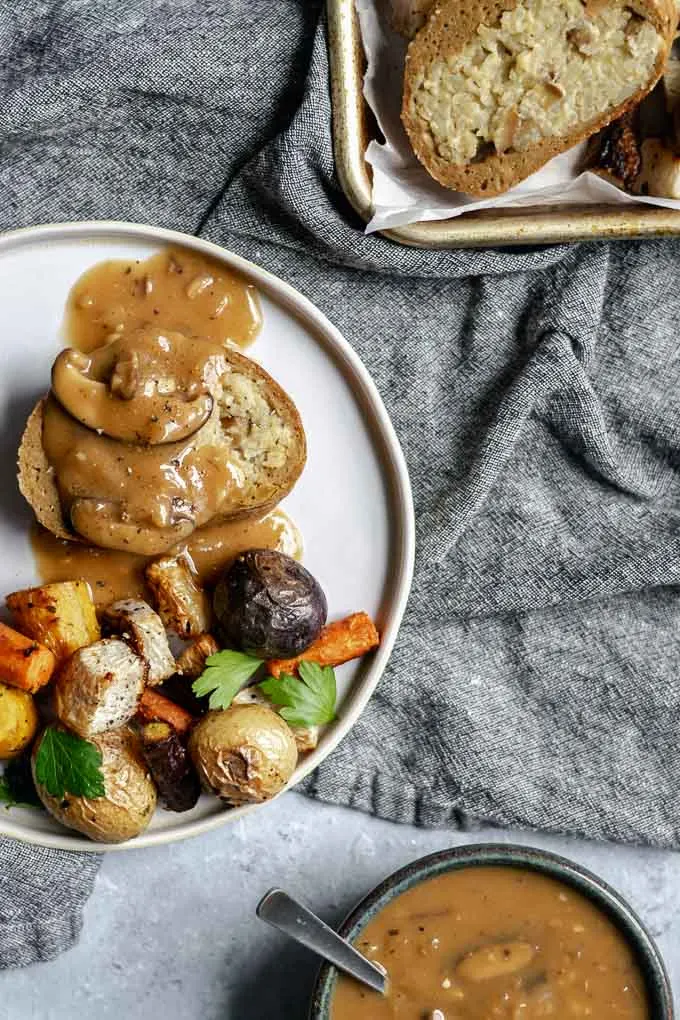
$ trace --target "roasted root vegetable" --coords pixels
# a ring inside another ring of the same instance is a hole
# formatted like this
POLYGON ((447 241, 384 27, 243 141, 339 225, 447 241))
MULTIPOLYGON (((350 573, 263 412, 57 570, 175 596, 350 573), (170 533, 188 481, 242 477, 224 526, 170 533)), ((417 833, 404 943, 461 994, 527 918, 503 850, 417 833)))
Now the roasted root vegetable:
POLYGON ((138 741, 134 734, 126 728, 111 731, 95 736, 91 742, 101 755, 101 772, 104 782, 104 796, 88 797, 67 792, 52 796, 37 774, 36 762, 47 729, 36 743, 33 755, 33 774, 37 792, 46 810, 64 825, 80 832, 96 842, 120 843, 139 835, 148 825, 153 815, 157 799, 156 790, 142 757, 138 741))
POLYGON ((270 660, 267 664, 267 670, 273 676, 278 678, 283 674, 294 674, 300 662, 305 661, 315 662, 322 666, 335 667, 366 654, 379 645, 380 639, 378 632, 371 618, 365 612, 359 612, 325 626, 317 640, 299 655, 292 658, 270 660))
POLYGON ((185 556, 164 556, 149 563, 145 570, 146 583, 152 593, 156 609, 166 628, 183 637, 194 637, 210 630, 212 614, 209 598, 203 589, 198 586, 185 556))
POLYGON ((146 664, 145 682, 153 687, 172 675, 176 669, 176 663, 170 650, 164 626, 158 614, 143 600, 127 599, 115 602, 106 608, 102 617, 102 626, 107 634, 118 634, 146 664))
POLYGON ((205 633, 198 636, 183 650, 177 661, 177 672, 188 678, 198 678, 204 670, 207 658, 219 651, 219 645, 210 634, 205 633))
POLYGON ((61 667, 55 685, 55 707, 58 718, 74 732, 85 738, 120 727, 130 720, 136 712, 143 691, 146 666, 144 661, 120 638, 108 638, 76 651, 61 667))
POLYGON ((265 801, 281 791, 290 778, 296 766, 298 754, 294 738, 289 726, 277 713, 262 705, 233 705, 225 710, 208 712, 194 727, 189 738, 189 751, 203 786, 232 806, 265 801))
POLYGON ((199 697, 193 692, 191 679, 178 673, 153 690, 188 712, 193 717, 199 717, 208 710, 208 699, 199 697))
POLYGON ((56 657, 50 649, 0 622, 0 680, 6 684, 34 694, 49 682, 56 666, 56 657))
POLYGON ((24 691, 0 683, 0 759, 10 759, 19 755, 32 741, 37 731, 39 720, 38 714, 32 695, 24 691))
POLYGON ((200 784, 187 750, 174 729, 167 723, 158 721, 145 724, 141 732, 142 753, 158 791, 161 802, 166 809, 175 812, 184 812, 194 807, 200 795, 200 784))
POLYGON ((144 721, 160 721, 168 723, 180 734, 186 734, 194 722, 194 717, 187 711, 169 699, 152 689, 146 688, 143 693, 138 708, 138 714, 144 721))
POLYGON ((285 554, 269 549, 253 549, 239 555, 220 579, 215 589, 213 604, 220 632, 231 645, 255 657, 266 659, 298 655, 318 636, 327 618, 327 603, 325 595, 316 579, 298 562, 285 554))
POLYGON ((97 641, 100 637, 100 630, 93 601, 86 581, 67 581, 54 583, 14 592, 7 596, 6 601, 18 629, 23 633, 51 650, 58 661, 62 661, 79 648, 97 641))

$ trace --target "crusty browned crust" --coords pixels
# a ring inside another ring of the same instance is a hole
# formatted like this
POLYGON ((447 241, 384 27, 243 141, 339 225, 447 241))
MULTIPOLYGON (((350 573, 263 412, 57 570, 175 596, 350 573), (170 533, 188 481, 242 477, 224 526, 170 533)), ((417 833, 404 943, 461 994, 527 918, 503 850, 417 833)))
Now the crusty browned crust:
MULTIPOLYGON (((432 11, 425 25, 409 45, 405 68, 402 119, 415 154, 433 178, 446 187, 480 197, 492 197, 503 193, 539 169, 552 158, 593 134, 639 102, 654 86, 661 76, 669 53, 677 18, 674 0, 631 0, 627 5, 632 11, 648 19, 666 40, 666 46, 662 47, 649 80, 623 103, 578 126, 567 135, 551 138, 525 151, 492 152, 483 159, 465 164, 453 164, 437 153, 429 128, 416 113, 414 101, 414 83, 420 79, 426 67, 436 61, 453 59, 471 40, 481 24, 496 25, 503 13, 515 9, 522 0, 446 0, 432 11)), ((589 0, 603 6, 610 0, 589 0)))
POLYGON ((59 495, 52 472, 44 451, 42 440, 44 397, 35 406, 29 417, 23 434, 18 453, 18 480, 20 491, 32 508, 38 522, 58 537, 68 539, 79 540, 77 535, 70 531, 63 517, 59 495))
MULTIPOLYGON (((234 350, 228 349, 224 354, 235 370, 263 383, 268 400, 274 409, 292 429, 295 439, 293 451, 286 464, 278 469, 271 469, 271 474, 263 488, 266 492, 265 499, 256 491, 250 493, 241 506, 227 514, 220 515, 220 519, 232 519, 265 513, 272 509, 290 492, 300 475, 306 462, 306 438, 299 412, 291 399, 281 387, 258 363, 234 350), (276 493, 272 497, 272 485, 276 493)), ((20 491, 31 506, 38 522, 58 537, 78 541, 83 541, 69 526, 63 515, 59 495, 52 470, 45 455, 42 440, 44 397, 36 405, 28 419, 18 451, 18 479, 20 491)))

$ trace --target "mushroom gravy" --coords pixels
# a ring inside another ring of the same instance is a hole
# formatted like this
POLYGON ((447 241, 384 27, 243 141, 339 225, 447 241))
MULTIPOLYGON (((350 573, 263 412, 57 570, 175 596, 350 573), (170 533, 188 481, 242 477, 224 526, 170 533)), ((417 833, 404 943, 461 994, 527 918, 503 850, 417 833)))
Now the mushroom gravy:
POLYGON ((54 475, 64 516, 80 536, 95 545, 150 555, 161 553, 221 512, 228 512, 230 501, 238 501, 243 482, 236 463, 231 464, 221 441, 217 389, 197 381, 183 369, 191 360, 177 355, 186 345, 205 347, 214 356, 212 372, 226 370, 221 348, 171 333, 158 333, 154 330, 127 337, 123 349, 116 340, 109 346, 118 348, 109 381, 98 381, 90 366, 98 351, 88 356, 67 350, 58 357, 52 373, 52 390, 44 405, 42 445, 54 475), (141 351, 137 392, 130 398, 123 398, 113 393, 116 373, 123 373, 123 359, 131 352, 141 351), (179 438, 169 442, 150 435, 152 429, 176 429, 179 438), (154 363, 153 352, 167 353, 167 361, 160 371, 154 363), (139 426, 137 442, 121 434, 139 426), (147 367, 151 373, 151 394, 146 396, 147 367), (163 372, 167 374, 169 394, 163 393, 163 372), (67 360, 74 355, 85 360, 77 365, 67 360), (197 387, 195 399, 189 399, 189 387, 197 387))
POLYGON ((188 249, 171 247, 145 260, 110 260, 98 263, 81 275, 72 288, 67 301, 64 330, 68 345, 86 353, 108 342, 113 335, 149 325, 205 339, 219 345, 229 342, 243 348, 253 341, 261 328, 262 316, 256 288, 238 275, 219 263, 188 249))
MULTIPOLYGON (((31 536, 33 552, 41 581, 47 583, 78 578, 89 582, 95 604, 99 610, 120 598, 149 598, 144 581, 144 568, 151 558, 122 551, 105 549, 60 539, 42 527, 36 526, 31 536)), ((186 554, 199 583, 211 587, 219 574, 239 553, 251 548, 272 548, 298 559, 302 558, 302 538, 292 519, 279 508, 262 517, 211 524, 194 532, 186 542, 180 543, 169 551, 169 555, 186 554)))
POLYGON ((272 548, 301 559, 303 542, 295 524, 279 509, 225 521, 219 517, 230 512, 231 497, 237 500, 248 466, 224 449, 224 437, 237 432, 241 405, 259 410, 257 388, 230 358, 229 351, 252 343, 263 325, 257 288, 224 266, 189 249, 171 247, 145 260, 109 260, 94 265, 79 277, 67 298, 63 337, 70 346, 56 358, 52 374, 52 392, 44 404, 42 442, 54 475, 65 517, 88 544, 62 540, 39 526, 33 530, 32 544, 39 575, 44 582, 82 578, 89 582, 98 608, 123 597, 147 597, 142 570, 151 557, 163 551, 186 554, 199 581, 209 586, 238 553, 252 547, 272 548), (223 373, 236 377, 241 387, 227 409, 218 407, 223 373))
POLYGON ((393 900, 366 926, 355 943, 365 956, 382 964, 389 975, 389 991, 385 998, 341 975, 332 1000, 331 1020, 529 1020, 589 1017, 593 1020, 650 1020, 644 980, 632 949, 611 920, 596 906, 570 886, 528 869, 488 866, 468 866, 425 880, 393 900))

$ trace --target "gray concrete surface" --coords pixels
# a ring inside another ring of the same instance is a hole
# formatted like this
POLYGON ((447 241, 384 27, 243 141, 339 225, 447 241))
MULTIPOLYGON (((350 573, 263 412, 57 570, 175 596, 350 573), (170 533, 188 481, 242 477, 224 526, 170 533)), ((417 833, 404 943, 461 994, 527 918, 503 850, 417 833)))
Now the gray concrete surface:
POLYGON ((76 948, 51 963, 0 975, 0 1020, 265 1020, 304 1020, 317 965, 315 959, 260 923, 253 914, 257 900, 272 884, 283 885, 331 922, 339 922, 359 898, 390 871, 427 852, 457 844, 497 839, 536 845, 568 856, 604 877, 631 901, 659 941, 680 1003, 680 854, 618 847, 539 836, 534 833, 425 831, 398 826, 343 809, 321 805, 292 793, 245 820, 194 840, 162 848, 108 855, 86 911, 84 932, 76 948))

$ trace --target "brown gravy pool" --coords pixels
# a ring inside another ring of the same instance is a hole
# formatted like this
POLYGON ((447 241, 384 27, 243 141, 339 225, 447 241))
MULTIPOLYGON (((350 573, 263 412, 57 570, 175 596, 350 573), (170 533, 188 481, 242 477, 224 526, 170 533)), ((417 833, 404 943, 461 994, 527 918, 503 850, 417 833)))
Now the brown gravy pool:
POLYGON ((256 288, 220 263, 188 249, 171 247, 145 260, 109 260, 98 263, 82 274, 73 286, 67 300, 63 331, 67 344, 88 353, 106 342, 116 333, 150 325, 205 339, 220 345, 231 342, 243 348, 253 341, 261 328, 262 316, 256 288))
POLYGON ((548 1017, 563 1020, 577 1017, 601 1020, 650 1020, 644 981, 631 949, 612 922, 582 895, 562 883, 529 870, 482 866, 459 869, 426 881, 395 899, 366 927, 355 943, 363 954, 385 966, 390 978, 390 992, 384 998, 341 976, 332 1003, 331 1020, 462 1020, 536 1020, 548 1017))
MULTIPOLYGON (((46 583, 65 580, 82 579, 89 583, 97 608, 102 608, 114 601, 124 598, 149 598, 144 581, 144 568, 151 558, 115 550, 104 549, 60 539, 37 525, 30 536, 40 579, 46 583)), ((293 521, 279 508, 261 518, 245 519, 207 526, 194 532, 189 539, 169 551, 168 555, 186 552, 199 582, 209 587, 214 584, 220 571, 241 552, 253 548, 273 548, 299 559, 302 555, 302 538, 293 521)))

